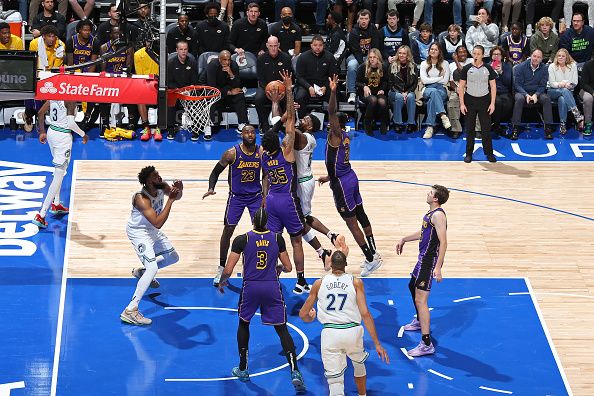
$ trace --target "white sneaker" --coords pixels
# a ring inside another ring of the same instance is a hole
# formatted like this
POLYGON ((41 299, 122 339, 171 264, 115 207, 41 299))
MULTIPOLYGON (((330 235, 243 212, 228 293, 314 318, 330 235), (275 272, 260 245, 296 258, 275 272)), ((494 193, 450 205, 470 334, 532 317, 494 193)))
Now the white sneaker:
POLYGON ((425 132, 423 136, 424 139, 428 139, 432 138, 434 131, 432 126, 428 126, 430 127, 427 127, 425 132))
POLYGON ((224 267, 220 266, 217 267, 217 272, 214 278, 213 279, 213 286, 216 288, 218 288, 224 269, 224 267))
POLYGON ((409 33, 411 33, 417 31, 416 27, 412 25, 410 25, 408 31, 409 29, 409 33))
POLYGON ((350 93, 347 101, 350 104, 354 104, 356 100, 356 94, 354 93, 350 93))
POLYGON ((442 113, 441 120, 443 125, 445 129, 450 129, 451 127, 451 123, 447 115, 443 114, 442 113))
POLYGON ((533 33, 532 26, 531 24, 528 24, 526 28, 526 37, 529 38, 531 37, 533 33))
POLYGON ((361 277, 366 277, 378 269, 382 266, 382 261, 375 259, 371 262, 370 262, 365 261, 363 270, 361 272, 361 277))
POLYGON ((152 322, 152 320, 144 317, 137 307, 129 311, 127 308, 120 314, 120 319, 125 322, 130 324, 137 325, 150 325, 152 322))
POLYGON ((212 130, 210 125, 206 125, 204 129, 204 136, 207 137, 211 137, 212 135, 212 130))

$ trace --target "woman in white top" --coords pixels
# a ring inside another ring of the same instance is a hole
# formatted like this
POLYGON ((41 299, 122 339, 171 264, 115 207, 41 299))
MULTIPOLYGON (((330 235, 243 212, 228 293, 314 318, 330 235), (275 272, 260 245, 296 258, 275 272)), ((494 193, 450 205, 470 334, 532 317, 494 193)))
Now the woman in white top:
POLYGON ((570 110, 576 121, 578 129, 582 130, 583 126, 584 118, 577 107, 573 94, 573 91, 578 82, 578 75, 577 64, 565 48, 561 48, 556 53, 554 61, 548 67, 549 78, 548 83, 548 93, 552 101, 557 99, 560 122, 560 133, 565 134, 567 130, 566 125, 567 114, 570 110))
POLYGON ((445 129, 450 129, 451 125, 450 121, 446 114, 445 106, 444 105, 448 98, 445 86, 448 84, 450 72, 448 62, 444 60, 440 45, 434 42, 429 48, 427 59, 420 64, 420 78, 425 87, 423 94, 423 98, 427 104, 426 125, 428 125, 423 138, 427 139, 432 137, 434 132, 435 119, 438 114, 445 129))
POLYGON ((468 51, 471 53, 476 45, 481 45, 484 49, 485 62, 491 61, 488 57, 492 48, 498 45, 499 37, 499 30, 496 24, 491 21, 490 15, 488 10, 484 8, 480 8, 478 12, 473 26, 468 29, 465 40, 468 51))

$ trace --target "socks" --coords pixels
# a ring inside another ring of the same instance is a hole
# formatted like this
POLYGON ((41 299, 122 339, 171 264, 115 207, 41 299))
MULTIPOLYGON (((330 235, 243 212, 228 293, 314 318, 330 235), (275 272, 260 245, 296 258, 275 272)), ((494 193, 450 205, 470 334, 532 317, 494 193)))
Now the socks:
POLYGON ((286 358, 292 371, 298 370, 296 354, 295 351, 288 351, 290 352, 286 352, 286 358))
POLYGON ((248 349, 246 348, 240 348, 239 355, 240 353, 240 358, 239 369, 242 370, 242 371, 247 369, 248 363, 248 349))
POLYGON ((422 340, 425 344, 427 346, 431 345, 431 338, 430 334, 423 334, 422 336, 422 340))
POLYGON ((367 244, 361 246, 360 247, 364 254, 366 259, 368 262, 372 262, 373 260, 373 254, 367 244))
POLYGON ((298 283, 303 282, 305 282, 304 272, 297 272, 297 275, 298 283))
POLYGON ((375 242, 374 237, 373 235, 370 235, 366 237, 368 242, 368 244, 373 255, 374 254, 376 253, 376 246, 375 242))
POLYGON ((50 185, 42 207, 39 213, 41 217, 45 217, 49 209, 51 204, 56 196, 59 198, 59 193, 63 179, 65 174, 64 170, 59 168, 55 168, 53 177, 52 181, 50 185))
POLYGON ((321 247, 315 251, 317 252, 319 257, 321 258, 324 252, 324 248, 322 247, 321 247))

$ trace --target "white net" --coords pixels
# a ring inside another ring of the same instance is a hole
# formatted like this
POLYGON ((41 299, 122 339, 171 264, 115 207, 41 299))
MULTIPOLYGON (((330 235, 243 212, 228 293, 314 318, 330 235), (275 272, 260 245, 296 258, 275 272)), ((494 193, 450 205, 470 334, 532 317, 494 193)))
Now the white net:
POLYGON ((191 86, 193 87, 181 88, 176 92, 182 95, 193 99, 180 97, 181 102, 186 116, 182 118, 182 127, 190 132, 199 133, 204 132, 205 127, 212 124, 209 116, 210 108, 214 103, 220 99, 220 91, 216 88, 205 86, 191 86))

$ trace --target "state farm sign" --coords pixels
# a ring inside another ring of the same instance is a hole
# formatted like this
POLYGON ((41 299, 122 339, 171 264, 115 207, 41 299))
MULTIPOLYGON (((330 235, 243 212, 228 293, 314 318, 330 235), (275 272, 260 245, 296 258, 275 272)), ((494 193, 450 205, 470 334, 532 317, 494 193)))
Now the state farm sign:
POLYGON ((104 74, 88 73, 62 74, 40 73, 40 81, 37 85, 36 100, 55 100, 82 101, 102 103, 148 104, 157 104, 157 80, 149 76, 117 77, 104 74))

